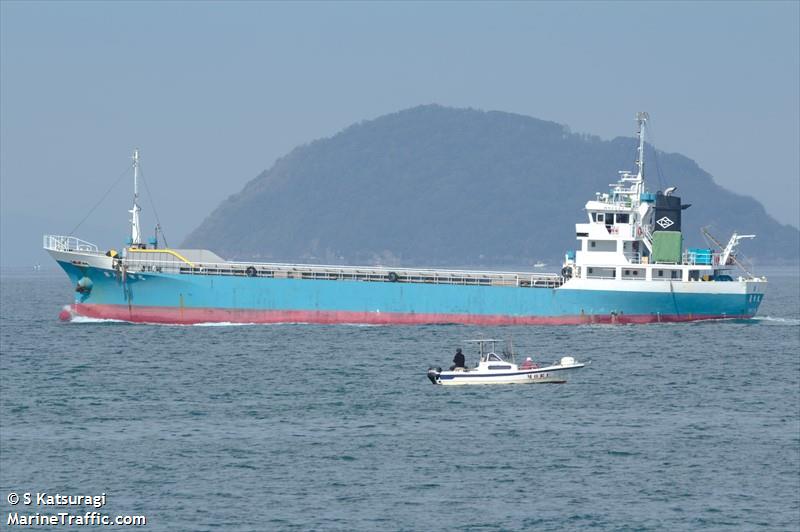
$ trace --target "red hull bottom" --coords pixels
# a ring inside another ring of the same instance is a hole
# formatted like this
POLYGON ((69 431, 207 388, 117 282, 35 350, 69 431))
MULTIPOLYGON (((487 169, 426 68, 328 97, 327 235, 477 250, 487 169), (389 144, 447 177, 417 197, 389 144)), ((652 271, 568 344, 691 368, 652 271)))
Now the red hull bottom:
MULTIPOLYGON (((591 324, 638 324, 660 322, 683 322, 716 319, 747 319, 753 317, 748 315, 667 315, 663 314, 627 315, 517 316, 452 314, 381 313, 338 311, 245 310, 239 309, 121 306, 115 305, 76 304, 71 307, 71 314, 100 319, 110 319, 141 323, 181 324, 216 323, 284 323, 410 325, 433 324, 498 325, 568 325, 591 324)), ((60 317, 65 318, 63 311, 60 317)))

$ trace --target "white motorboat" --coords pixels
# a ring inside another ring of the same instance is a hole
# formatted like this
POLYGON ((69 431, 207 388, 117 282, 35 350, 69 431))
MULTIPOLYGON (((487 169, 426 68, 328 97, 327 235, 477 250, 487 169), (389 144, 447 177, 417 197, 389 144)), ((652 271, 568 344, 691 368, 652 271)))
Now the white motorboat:
POLYGON ((492 339, 470 340, 469 342, 478 344, 479 363, 474 367, 454 367, 449 370, 443 370, 439 367, 432 367, 428 369, 427 375, 433 384, 448 385, 505 384, 520 383, 566 383, 568 375, 576 370, 584 367, 585 363, 578 362, 573 356, 564 356, 558 361, 548 365, 542 365, 535 363, 528 357, 526 361, 518 365, 513 361, 513 355, 506 357, 497 353, 495 347, 501 340, 492 339))

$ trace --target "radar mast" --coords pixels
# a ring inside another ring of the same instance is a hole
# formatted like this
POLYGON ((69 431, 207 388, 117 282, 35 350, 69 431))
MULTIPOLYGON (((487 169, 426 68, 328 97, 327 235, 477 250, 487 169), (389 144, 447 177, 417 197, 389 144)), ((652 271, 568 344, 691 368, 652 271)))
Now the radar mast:
POLYGON ((131 241, 130 246, 133 248, 140 248, 142 244, 141 237, 139 214, 141 210, 138 203, 138 184, 139 162, 139 152, 138 148, 134 150, 133 158, 134 180, 134 195, 133 208, 129 211, 131 214, 131 241))

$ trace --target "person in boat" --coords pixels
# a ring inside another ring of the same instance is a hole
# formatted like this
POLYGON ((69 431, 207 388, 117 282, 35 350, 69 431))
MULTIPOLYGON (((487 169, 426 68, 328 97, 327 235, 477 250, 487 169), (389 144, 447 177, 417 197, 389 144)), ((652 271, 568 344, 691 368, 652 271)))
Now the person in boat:
POLYGON ((453 366, 449 369, 453 370, 456 368, 465 368, 465 358, 462 352, 462 348, 457 348, 456 354, 453 359, 453 366))
POLYGON ((520 369, 531 369, 535 367, 531 357, 527 357, 525 361, 520 365, 520 369))

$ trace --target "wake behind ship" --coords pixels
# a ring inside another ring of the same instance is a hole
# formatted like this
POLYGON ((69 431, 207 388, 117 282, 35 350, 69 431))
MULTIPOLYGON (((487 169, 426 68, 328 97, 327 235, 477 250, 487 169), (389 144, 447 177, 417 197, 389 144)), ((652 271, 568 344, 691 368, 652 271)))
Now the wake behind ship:
POLYGON ((255 323, 299 322, 314 323, 411 324, 451 323, 493 325, 527 324, 642 323, 754 317, 764 294, 766 279, 744 271, 736 276, 731 270, 737 263, 735 250, 740 240, 754 236, 733 234, 726 246, 715 242, 717 248, 684 248, 680 217, 685 207, 671 189, 654 193, 646 191, 644 176, 644 133, 648 114, 638 113, 637 172, 621 172, 617 183, 585 204, 586 220, 575 225, 578 250, 567 252, 560 273, 514 272, 283 264, 227 261, 208 250, 162 248, 156 238, 144 244, 140 227, 138 196, 139 151, 133 157, 134 199, 131 215, 131 236, 121 254, 70 236, 44 235, 44 247, 64 270, 76 288, 70 314, 135 322, 186 324, 210 322, 255 323))

